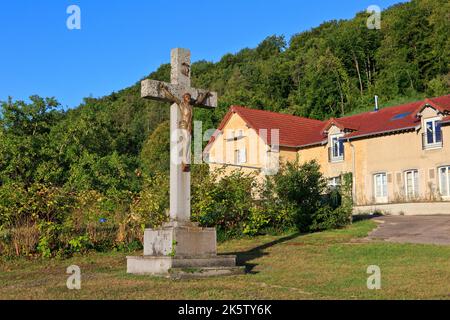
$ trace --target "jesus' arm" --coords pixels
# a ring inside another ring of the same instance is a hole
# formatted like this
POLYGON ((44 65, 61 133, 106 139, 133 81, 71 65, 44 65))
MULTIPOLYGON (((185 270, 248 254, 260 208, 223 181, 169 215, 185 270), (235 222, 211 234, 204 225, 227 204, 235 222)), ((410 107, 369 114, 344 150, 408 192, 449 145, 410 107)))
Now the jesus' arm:
POLYGON ((160 90, 164 93, 165 97, 178 105, 180 105, 181 104, 181 100, 179 99, 170 92, 167 87, 162 84, 160 86, 160 90))
POLYGON ((203 94, 201 93, 199 93, 199 94, 196 101, 195 102, 196 105, 201 105, 205 104, 210 95, 210 92, 207 92, 203 94))

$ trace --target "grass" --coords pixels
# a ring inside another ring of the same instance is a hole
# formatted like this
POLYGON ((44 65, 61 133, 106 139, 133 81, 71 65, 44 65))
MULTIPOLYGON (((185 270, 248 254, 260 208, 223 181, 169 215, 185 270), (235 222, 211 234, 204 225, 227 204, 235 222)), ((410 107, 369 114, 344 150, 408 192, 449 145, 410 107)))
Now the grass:
POLYGON ((65 260, 35 260, 17 259, 0 261, 0 299, 273 299, 450 299, 450 246, 399 244, 380 242, 370 242, 364 239, 368 232, 376 226, 374 222, 367 220, 358 222, 346 229, 307 235, 288 234, 281 236, 268 236, 228 241, 219 246, 220 253, 237 253, 240 264, 245 264, 250 272, 244 275, 194 280, 171 280, 146 276, 126 275, 125 253, 94 253, 65 260), (74 264, 80 266, 82 273, 82 290, 68 290, 65 285, 68 276, 65 272, 67 267, 74 264), (366 284, 368 276, 366 270, 369 265, 377 265, 381 268, 382 290, 368 290, 366 284))

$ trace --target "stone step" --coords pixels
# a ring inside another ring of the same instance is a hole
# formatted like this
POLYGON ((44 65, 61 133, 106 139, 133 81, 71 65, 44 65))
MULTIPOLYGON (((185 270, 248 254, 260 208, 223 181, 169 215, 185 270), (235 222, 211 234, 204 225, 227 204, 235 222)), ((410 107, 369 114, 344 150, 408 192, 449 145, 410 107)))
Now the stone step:
POLYGON ((236 267, 236 256, 232 255, 223 256, 219 256, 197 257, 174 257, 172 261, 172 268, 178 268, 201 267, 236 267))
POLYGON ((202 269, 213 268, 218 269, 223 268, 228 269, 236 267, 236 255, 212 255, 210 256, 178 257, 164 256, 133 256, 127 257, 127 273, 136 274, 147 274, 165 276, 169 275, 169 270, 174 269, 184 269, 188 270, 193 269, 202 269))
POLYGON ((173 268, 169 270, 169 278, 174 279, 191 279, 209 277, 238 275, 245 274, 245 267, 241 266, 235 266, 233 267, 212 267, 190 268, 173 268))

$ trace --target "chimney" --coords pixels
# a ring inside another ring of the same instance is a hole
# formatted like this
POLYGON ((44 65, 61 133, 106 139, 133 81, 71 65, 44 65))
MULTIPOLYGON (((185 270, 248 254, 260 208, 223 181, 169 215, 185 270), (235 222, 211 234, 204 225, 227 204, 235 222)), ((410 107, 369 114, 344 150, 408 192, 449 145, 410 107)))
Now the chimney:
POLYGON ((374 111, 376 112, 379 111, 378 96, 379 95, 375 95, 375 107, 374 111))

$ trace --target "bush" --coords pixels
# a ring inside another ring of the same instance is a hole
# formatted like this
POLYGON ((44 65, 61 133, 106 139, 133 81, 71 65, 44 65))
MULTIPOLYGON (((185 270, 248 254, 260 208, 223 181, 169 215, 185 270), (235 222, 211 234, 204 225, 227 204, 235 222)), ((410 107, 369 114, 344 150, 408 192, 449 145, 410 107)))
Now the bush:
POLYGON ((316 161, 312 161, 301 165, 297 162, 289 162, 284 165, 276 176, 273 177, 276 192, 280 198, 281 202, 278 207, 280 211, 284 208, 288 209, 297 228, 300 232, 320 231, 347 226, 351 221, 352 207, 352 174, 344 174, 342 177, 343 183, 341 187, 336 189, 328 190, 326 186, 326 181, 320 171, 320 167, 316 161))
POLYGON ((294 210, 293 215, 294 222, 300 232, 310 232, 310 227, 313 222, 313 218, 321 206, 321 202, 326 186, 326 182, 320 171, 320 167, 316 161, 313 161, 300 165, 298 161, 293 162, 288 162, 282 166, 278 174, 274 176, 274 183, 276 192, 278 196, 282 201, 286 207, 290 207, 294 210))
POLYGON ((5 184, 0 187, 0 254, 9 256, 18 255, 28 256, 37 255, 47 258, 57 255, 70 255, 77 252, 85 252, 89 250, 105 251, 116 248, 125 249, 131 244, 134 249, 136 240, 142 240, 141 229, 136 231, 129 218, 130 196, 129 192, 111 194, 107 196, 95 191, 82 191, 76 193, 60 188, 38 184, 33 184, 28 187, 17 184, 5 184), (136 234, 140 234, 139 239, 136 234))
MULTIPOLYGON (((94 190, 73 192, 60 188, 38 184, 28 186, 8 184, 0 186, 0 254, 5 255, 38 255, 43 257, 66 256, 91 250, 101 251, 112 250, 134 250, 142 248, 143 228, 156 228, 168 220, 169 198, 169 178, 167 174, 155 173, 148 177, 144 174, 144 188, 137 194, 110 190, 106 195, 94 190)), ((294 227, 303 232, 317 231, 342 227, 350 223, 352 206, 351 175, 344 175, 342 187, 334 191, 333 195, 327 194, 326 183, 315 161, 302 164, 288 163, 282 167, 278 174, 268 178, 258 184, 254 175, 240 171, 224 174, 223 169, 210 174, 208 165, 196 165, 192 167, 192 220, 206 227, 216 227, 219 240, 246 235, 252 236, 269 232, 282 232, 294 227)))
POLYGON ((330 205, 326 205, 319 208, 317 212, 313 215, 312 220, 311 226, 309 228, 310 231, 320 231, 339 228, 343 227, 349 224, 349 212, 347 208, 342 206, 335 209, 333 209, 330 205))
POLYGON ((281 232, 290 229, 294 226, 293 215, 294 209, 292 203, 281 201, 274 191, 275 187, 273 179, 264 179, 264 181, 259 185, 258 194, 258 198, 249 218, 245 225, 244 234, 251 235, 251 236, 256 235, 269 231, 281 232))
POLYGON ((168 221, 169 199, 169 178, 166 174, 157 173, 152 176, 146 178, 146 182, 143 189, 133 201, 130 208, 130 215, 128 221, 128 223, 134 226, 143 229, 147 227, 154 228, 161 226, 164 222, 168 221))
POLYGON ((249 218, 254 207, 254 201, 252 195, 255 184, 255 180, 253 174, 246 174, 237 170, 228 175, 218 178, 223 172, 220 170, 210 175, 207 166, 201 166, 194 172, 196 176, 192 191, 192 212, 193 220, 199 222, 202 226, 213 227, 217 227, 219 232, 224 232, 229 236, 242 235, 245 223, 249 218))

